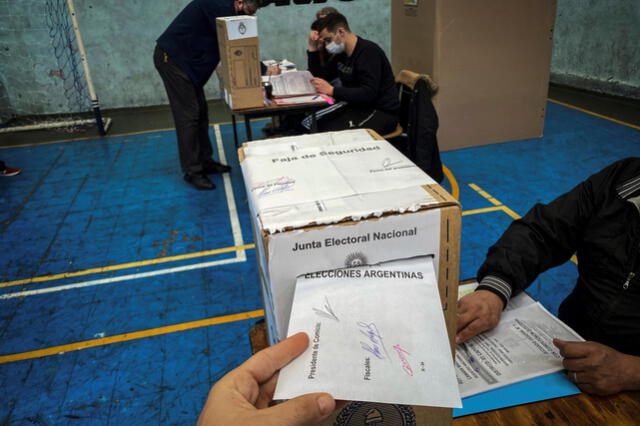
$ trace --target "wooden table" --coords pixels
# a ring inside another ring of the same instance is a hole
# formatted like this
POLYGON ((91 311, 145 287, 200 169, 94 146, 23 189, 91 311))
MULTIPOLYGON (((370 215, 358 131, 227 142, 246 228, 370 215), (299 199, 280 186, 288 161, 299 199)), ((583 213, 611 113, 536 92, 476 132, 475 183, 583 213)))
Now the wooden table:
POLYGON ((453 419, 453 426, 491 425, 640 425, 640 392, 625 392, 612 396, 602 397, 585 394, 581 394, 547 400, 470 415, 453 419))
POLYGON ((317 132, 316 111, 330 105, 327 103, 317 103, 309 103, 285 105, 278 105, 274 103, 260 107, 243 109, 235 109, 231 108, 225 103, 231 115, 234 135, 234 142, 236 147, 238 147, 238 141, 236 123, 237 122, 236 115, 240 115, 244 116, 245 127, 248 140, 253 140, 251 131, 250 120, 254 118, 260 118, 291 115, 294 114, 310 114, 312 122, 310 131, 313 133, 317 132))
MULTIPOLYGON (((547 400, 474 414, 453 419, 452 426, 471 426, 502 425, 508 426, 537 425, 640 425, 640 391, 638 392, 626 392, 611 396, 603 397, 581 394, 547 400)), ((265 323, 261 321, 252 327, 250 334, 251 347, 254 353, 268 346, 265 323)))

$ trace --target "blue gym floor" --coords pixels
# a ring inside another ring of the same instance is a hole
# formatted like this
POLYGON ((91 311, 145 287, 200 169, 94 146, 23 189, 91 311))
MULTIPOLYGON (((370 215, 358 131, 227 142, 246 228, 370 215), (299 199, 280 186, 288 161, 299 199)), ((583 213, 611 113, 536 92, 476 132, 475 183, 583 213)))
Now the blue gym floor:
MULTIPOLYGON (((234 167, 230 176, 215 176, 216 191, 195 191, 180 179, 174 131, 159 131, 100 139, 0 149, 0 159, 24 171, 20 176, 0 179, 0 233, 3 244, 0 259, 0 424, 194 424, 212 383, 250 355, 248 330, 263 315, 244 188, 229 123, 210 127, 216 156, 234 167)), ((543 138, 447 152, 441 155, 449 173, 443 186, 459 197, 464 209, 460 278, 473 278, 488 248, 515 217, 523 215, 534 202, 548 202, 594 172, 623 157, 640 156, 640 133, 638 129, 549 102, 543 138)), ((542 275, 530 288, 530 293, 554 312, 576 278, 576 265, 571 261, 542 275)), ((256 135, 263 123, 255 122, 256 135)))

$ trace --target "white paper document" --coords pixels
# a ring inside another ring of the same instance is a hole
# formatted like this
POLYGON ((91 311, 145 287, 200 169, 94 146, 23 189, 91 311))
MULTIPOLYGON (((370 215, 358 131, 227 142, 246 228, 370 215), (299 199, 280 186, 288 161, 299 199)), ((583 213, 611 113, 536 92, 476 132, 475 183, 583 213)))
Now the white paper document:
POLYGON ((273 92, 272 93, 274 97, 283 97, 307 95, 315 94, 317 89, 310 83, 314 76, 308 71, 294 71, 272 76, 269 80, 273 88, 273 92))
POLYGON ((457 346, 456 357, 456 372, 461 395, 465 397, 524 380, 562 370, 562 358, 558 350, 552 343, 553 338, 571 341, 584 341, 581 337, 558 319, 552 315, 540 304, 536 302, 503 312, 500 322, 495 329, 480 334, 457 346))
POLYGON ((289 207, 300 203, 315 202, 362 194, 382 192, 417 186, 427 185, 433 182, 427 175, 386 141, 375 140, 363 142, 354 142, 323 147, 311 147, 288 153, 277 153, 266 155, 248 155, 242 163, 243 172, 248 193, 260 214, 271 208, 289 207))
POLYGON ((374 140, 371 134, 365 129, 355 129, 351 130, 309 134, 270 139, 262 140, 251 142, 245 142, 243 146, 245 157, 254 156, 266 156, 285 153, 291 153, 302 149, 315 148, 320 148, 330 146, 334 146, 356 142, 365 142, 374 140))
POLYGON ((431 256, 378 265, 311 273, 298 278, 293 302, 288 335, 303 331, 310 336, 310 344, 306 351, 280 372, 274 399, 287 399, 311 392, 330 392, 336 399, 445 407, 461 407, 460 398, 431 256))
POLYGON ((308 95, 304 96, 300 96, 281 98, 275 98, 274 101, 277 105, 289 105, 311 103, 326 103, 328 102, 327 98, 321 95, 308 95))

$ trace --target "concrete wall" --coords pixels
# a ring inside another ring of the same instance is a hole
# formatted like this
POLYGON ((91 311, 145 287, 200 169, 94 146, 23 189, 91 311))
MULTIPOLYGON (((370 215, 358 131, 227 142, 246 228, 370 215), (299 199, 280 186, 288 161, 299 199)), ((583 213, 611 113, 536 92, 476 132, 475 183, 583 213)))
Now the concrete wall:
MULTIPOLYGON (((162 83, 153 66, 152 55, 155 40, 189 0, 75 0, 76 6, 97 93, 104 109, 167 104, 167 98, 162 83)), ((640 99, 640 0, 558 0, 552 69, 552 81, 592 90, 640 99)), ((46 3, 53 0, 0 0, 0 122, 13 115, 58 113, 68 111, 58 65, 52 52, 46 20, 46 3)), ((293 0, 289 6, 269 5, 258 12, 263 58, 288 59, 304 67, 306 63, 305 37, 316 10, 322 6, 335 6, 349 18, 355 32, 380 44, 389 55, 390 0, 356 0, 350 1, 328 0, 323 4, 296 5, 293 0)), ((207 85, 206 92, 209 98, 219 98, 215 76, 207 85)))
POLYGON ((604 93, 633 98, 640 99, 640 0, 558 0, 551 74, 552 82, 604 93))
MULTIPOLYGON (((103 109, 155 105, 168 103, 162 82, 153 65, 152 54, 156 39, 190 0, 74 0, 95 87, 103 109)), ((0 0, 0 83, 5 87, 0 87, 0 118, 12 115, 39 114, 67 112, 67 107, 55 57, 51 53, 46 17, 45 0, 0 0), (2 98, 3 88, 7 95, 2 98)), ((306 68, 306 35, 317 10, 324 6, 336 7, 349 18, 355 32, 380 44, 389 53, 389 0, 356 0, 350 1, 328 0, 322 4, 295 5, 293 0, 289 6, 270 5, 258 11, 262 58, 287 59, 306 68)), ((215 74, 206 87, 207 98, 219 98, 218 83, 215 74)))

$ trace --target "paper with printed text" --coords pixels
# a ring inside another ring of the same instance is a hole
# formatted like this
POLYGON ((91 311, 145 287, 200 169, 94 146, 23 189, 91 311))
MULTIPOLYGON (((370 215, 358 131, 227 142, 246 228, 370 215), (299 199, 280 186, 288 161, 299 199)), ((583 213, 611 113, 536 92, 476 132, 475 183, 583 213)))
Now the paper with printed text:
POLYGON ((298 278, 289 325, 288 336, 304 330, 310 336, 310 344, 306 351, 281 371, 274 398, 287 399, 311 392, 330 392, 336 399, 446 407, 461 407, 460 398, 431 256, 377 265, 326 271, 306 274, 298 278))

